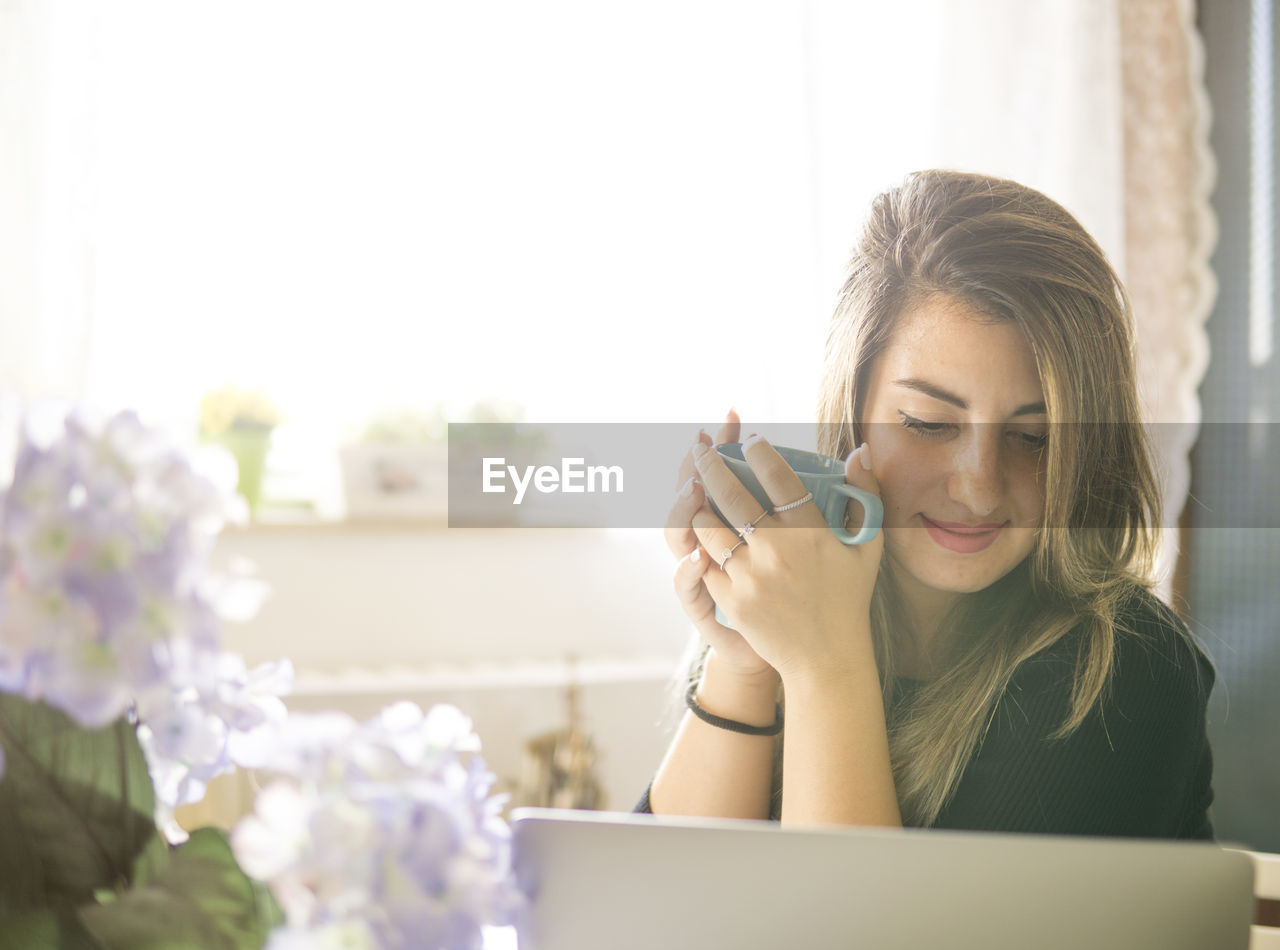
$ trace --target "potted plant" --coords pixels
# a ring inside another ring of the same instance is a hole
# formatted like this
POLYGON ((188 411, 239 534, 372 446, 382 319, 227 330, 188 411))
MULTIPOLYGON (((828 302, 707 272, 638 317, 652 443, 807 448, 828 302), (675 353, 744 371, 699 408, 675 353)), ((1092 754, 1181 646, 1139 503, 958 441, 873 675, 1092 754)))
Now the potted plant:
POLYGON ((447 513, 447 447, 445 443, 446 426, 441 408, 425 411, 404 408, 385 411, 370 418, 357 439, 340 448, 340 463, 348 518, 356 521, 373 520, 394 520, 424 522, 445 522, 447 513))
POLYGON ((235 460, 239 470, 237 490, 246 500, 251 514, 255 514, 260 504, 265 464, 270 447, 272 433, 281 421, 281 413, 273 401, 263 391, 227 386, 206 394, 201 400, 199 429, 202 441, 218 444, 227 449, 235 460))
POLYGON ((241 658, 221 650, 220 619, 250 615, 264 592, 255 582, 215 575, 207 567, 215 536, 238 506, 228 477, 200 469, 127 412, 97 427, 73 416, 48 444, 24 433, 9 487, 0 493, 0 947, 129 950, 142 947, 242 950, 335 946, 374 949, 411 946, 433 949, 478 947, 483 924, 508 924, 521 903, 510 870, 510 838, 468 720, 450 706, 423 711, 403 703, 362 725, 340 714, 289 715, 281 699, 293 675, 286 660, 247 670, 241 658), (208 780, 239 765, 275 775, 232 835, 212 827, 185 832, 173 820, 173 807, 201 799, 208 780))

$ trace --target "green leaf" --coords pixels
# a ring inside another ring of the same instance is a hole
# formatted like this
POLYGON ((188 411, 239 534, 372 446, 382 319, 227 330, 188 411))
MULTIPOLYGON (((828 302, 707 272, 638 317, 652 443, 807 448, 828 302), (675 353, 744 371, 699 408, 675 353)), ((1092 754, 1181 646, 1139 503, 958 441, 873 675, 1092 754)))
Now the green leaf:
POLYGON ((70 910, 43 910, 8 916, 0 917, 0 950, 102 950, 101 945, 94 941, 70 910))
POLYGON ((138 855, 133 865, 131 879, 135 887, 147 884, 171 861, 172 849, 161 833, 156 830, 138 855))
POLYGON ((5 773, 0 779, 0 914, 85 903, 98 888, 118 888, 126 885, 135 859, 155 831, 152 783, 133 726, 122 720, 102 729, 84 729, 59 710, 9 694, 0 694, 0 741, 5 753, 5 773))
POLYGON ((265 887, 245 876, 236 863, 224 831, 205 827, 194 832, 188 841, 171 852, 168 861, 155 870, 149 881, 122 894, 109 904, 82 908, 79 915, 87 930, 108 950, 167 950, 186 947, 192 950, 260 950, 272 930, 284 920, 279 908, 265 887))

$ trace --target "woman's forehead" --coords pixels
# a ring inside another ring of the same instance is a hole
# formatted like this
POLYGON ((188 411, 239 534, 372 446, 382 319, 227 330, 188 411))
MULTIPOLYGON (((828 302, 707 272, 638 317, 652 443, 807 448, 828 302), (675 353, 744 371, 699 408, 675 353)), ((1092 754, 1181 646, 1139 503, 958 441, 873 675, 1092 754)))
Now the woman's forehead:
POLYGON ((1015 322, 995 320, 953 298, 933 296, 902 312, 872 375, 875 388, 894 386, 930 395, 929 389, 942 391, 976 407, 996 401, 1020 407, 1043 400, 1041 383, 1032 348, 1023 328, 1015 322))

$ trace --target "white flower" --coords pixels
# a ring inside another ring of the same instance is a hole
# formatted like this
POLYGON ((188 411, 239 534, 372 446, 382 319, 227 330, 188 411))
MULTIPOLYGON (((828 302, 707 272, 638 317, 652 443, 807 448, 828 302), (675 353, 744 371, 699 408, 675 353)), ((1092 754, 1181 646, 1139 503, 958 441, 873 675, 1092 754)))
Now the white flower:
POLYGON ((341 715, 291 715, 279 732, 277 770, 282 778, 258 796, 254 815, 241 821, 233 833, 233 848, 244 867, 264 877, 288 916, 290 938, 359 919, 368 925, 380 950, 403 947, 458 948, 479 946, 482 926, 509 924, 521 901, 511 872, 510 831, 500 817, 502 799, 490 795, 493 777, 478 756, 478 741, 467 718, 453 707, 437 707, 425 716, 416 705, 400 702, 360 725, 341 715))
POLYGON ((265 950, 380 950, 381 945, 369 923, 358 918, 325 924, 310 928, 281 928, 273 933, 265 950))
POLYGON ((292 669, 285 663, 247 674, 242 661, 221 655, 219 619, 223 613, 249 617, 262 600, 264 586, 251 579, 221 580, 208 570, 217 531, 234 511, 234 480, 221 471, 213 481, 201 474, 157 431, 145 427, 133 413, 120 413, 97 426, 72 415, 50 439, 40 440, 25 426, 11 485, 0 494, 0 689, 50 703, 86 727, 99 727, 130 713, 139 719, 139 736, 156 786, 161 819, 171 807, 201 797, 208 779, 230 768, 242 733, 285 718, 277 692, 287 688, 292 669))
POLYGON ((278 878, 297 863, 308 846, 310 838, 309 826, 314 803, 290 783, 277 780, 259 791, 254 800, 254 812, 240 821, 233 832, 231 840, 241 868, 250 876, 263 880, 278 878))

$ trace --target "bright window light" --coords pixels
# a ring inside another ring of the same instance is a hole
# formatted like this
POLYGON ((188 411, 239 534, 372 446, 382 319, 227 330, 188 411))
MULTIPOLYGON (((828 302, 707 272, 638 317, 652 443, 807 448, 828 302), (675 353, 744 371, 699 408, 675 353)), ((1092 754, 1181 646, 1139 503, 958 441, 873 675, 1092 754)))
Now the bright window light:
POLYGON ((268 389, 291 418, 336 434, 387 408, 444 406, 453 413, 482 398, 520 403, 531 420, 714 420, 732 403, 756 418, 811 419, 823 333, 848 246, 867 199, 910 167, 906 155, 926 134, 904 103, 929 94, 928 65, 894 72, 894 97, 872 95, 909 24, 915 50, 929 48, 916 5, 865 4, 848 13, 829 5, 658 0, 642 4, 353 2, 117 0, 101 10, 95 39, 96 181, 93 330, 88 393, 100 405, 134 405, 174 421, 193 420, 201 392, 227 383, 268 389))

